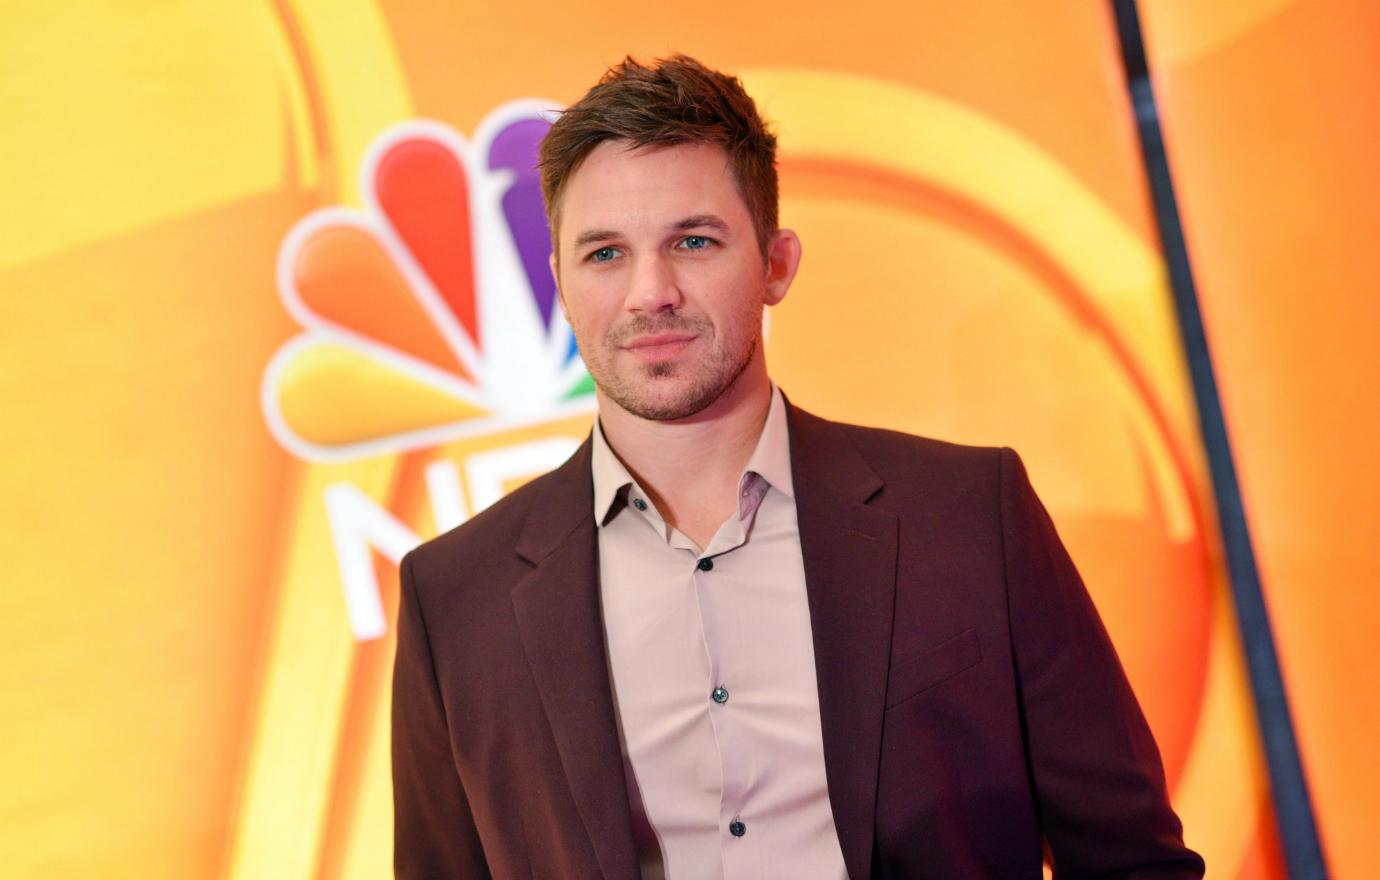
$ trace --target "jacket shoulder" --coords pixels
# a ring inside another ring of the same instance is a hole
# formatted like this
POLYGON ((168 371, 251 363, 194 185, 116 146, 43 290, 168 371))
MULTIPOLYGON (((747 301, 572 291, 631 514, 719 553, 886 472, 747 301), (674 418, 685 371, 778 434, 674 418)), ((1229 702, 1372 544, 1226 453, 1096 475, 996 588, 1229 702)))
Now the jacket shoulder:
POLYGON ((822 420, 841 435, 883 481, 889 483, 918 481, 930 490, 944 486, 959 488, 996 487, 1003 456, 1015 457, 1015 452, 1006 447, 964 444, 895 430, 822 420))
POLYGON ((532 479, 459 525, 419 545, 407 554, 403 564, 410 563, 418 580, 424 582, 446 576, 453 577, 457 571, 494 571, 515 561, 517 543, 534 511, 540 509, 562 483, 570 481, 567 465, 532 479))
POLYGON ((888 429, 836 422, 836 426, 844 432, 861 453, 880 458, 894 458, 904 461, 918 458, 935 463, 965 465, 980 462, 990 464, 1004 447, 965 444, 888 429))

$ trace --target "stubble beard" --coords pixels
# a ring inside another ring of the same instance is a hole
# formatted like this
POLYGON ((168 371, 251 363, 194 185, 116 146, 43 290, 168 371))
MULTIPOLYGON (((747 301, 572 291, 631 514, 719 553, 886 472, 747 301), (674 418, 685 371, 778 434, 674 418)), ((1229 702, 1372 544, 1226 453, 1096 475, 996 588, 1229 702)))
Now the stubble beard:
MULTIPOLYGON (((635 322, 609 334, 601 352, 618 352, 621 341, 642 333, 693 331, 698 337, 692 345, 710 342, 710 351, 693 361, 633 365, 631 370, 619 373, 604 355, 587 359, 586 364, 596 384, 606 397, 626 411, 640 418, 655 421, 669 421, 688 418, 701 412, 719 400, 734 387, 756 355, 761 330, 751 333, 737 351, 721 351, 713 344, 719 339, 709 321, 688 319, 671 313, 663 318, 635 322)), ((760 328, 762 317, 758 315, 754 327, 760 328)))

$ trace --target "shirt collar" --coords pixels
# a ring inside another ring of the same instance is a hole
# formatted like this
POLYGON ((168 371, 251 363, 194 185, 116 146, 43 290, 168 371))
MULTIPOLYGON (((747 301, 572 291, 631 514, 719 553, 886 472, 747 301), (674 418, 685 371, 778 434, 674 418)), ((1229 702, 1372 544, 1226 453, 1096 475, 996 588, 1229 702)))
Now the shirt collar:
POLYGON ((744 470, 744 476, 753 473, 760 475, 772 487, 794 500, 794 494, 787 417, 784 398, 779 388, 773 385, 771 401, 763 430, 744 470))
POLYGON ((602 527, 610 517, 612 507, 617 503, 620 509, 626 502, 627 489, 635 482, 624 465, 615 455, 604 436, 600 422, 596 419, 592 435, 591 462, 594 492, 594 510, 596 523, 602 527))
MULTIPOLYGON (((753 474, 759 475, 769 485, 794 500, 793 478, 791 473, 789 436, 784 398, 779 388, 773 385, 771 399, 765 424, 738 484, 740 491, 747 489, 753 474)), ((644 494, 624 465, 615 454, 604 436, 601 426, 597 419, 592 434, 591 462, 594 494, 594 510, 596 522, 602 526, 626 504, 629 491, 644 494)))

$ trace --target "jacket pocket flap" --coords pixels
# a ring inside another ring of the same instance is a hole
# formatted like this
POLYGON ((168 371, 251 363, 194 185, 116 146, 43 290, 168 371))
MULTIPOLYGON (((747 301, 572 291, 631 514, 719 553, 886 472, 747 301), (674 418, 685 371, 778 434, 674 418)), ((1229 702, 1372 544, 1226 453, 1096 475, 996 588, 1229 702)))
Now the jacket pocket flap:
POLYGON ((974 628, 969 628, 920 654, 899 663, 892 669, 888 681, 886 708, 890 708, 933 687, 980 662, 981 654, 979 643, 974 628))

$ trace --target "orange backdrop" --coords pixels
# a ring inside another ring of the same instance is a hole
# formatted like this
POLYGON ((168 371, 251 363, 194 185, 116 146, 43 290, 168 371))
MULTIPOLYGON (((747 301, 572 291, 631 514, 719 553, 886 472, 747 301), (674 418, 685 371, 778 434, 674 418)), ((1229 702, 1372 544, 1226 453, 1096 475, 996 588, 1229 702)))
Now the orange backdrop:
POLYGON ((1337 878, 1374 875, 1373 833, 1380 819, 1380 756, 1370 743, 1380 724, 1379 583, 1380 469, 1373 461, 1380 432, 1380 256, 1380 179, 1375 162, 1380 139, 1380 7, 1358 0, 1299 2, 1270 0, 1215 5, 1173 0, 1141 4, 1171 163, 1264 588, 1329 867, 1337 878))
MULTIPOLYGON (((387 876, 391 850, 385 713, 398 556, 564 456, 590 424, 590 399, 558 317, 535 322, 506 198, 516 178, 484 161, 507 125, 574 99, 609 62, 682 50, 741 74, 781 133, 783 221, 800 231, 807 255, 794 291, 770 319, 768 360, 793 399, 828 416, 1019 449, 1093 591, 1158 736, 1187 836, 1220 877, 1279 875, 1268 791, 1214 526, 1213 507, 1108 10, 1097 4, 894 4, 833 9, 771 4, 653 16, 640 5, 454 4, 284 0, 256 5, 140 4, 82 19, 37 6, 9 11, 0 40, 0 152, 7 209, 0 217, 1 388, 11 414, 0 440, 0 544, 7 558, 0 692, 9 713, 0 752, 0 847, 10 876, 387 876), (463 171, 462 220, 398 219, 386 162, 403 148, 430 159, 407 167, 427 193, 463 171), (474 260, 432 255, 426 241, 466 241, 474 260)), ((1374 717, 1373 654, 1361 639, 1380 613, 1362 592, 1379 565, 1362 461, 1377 322, 1362 243, 1378 229, 1365 162, 1380 134, 1354 122, 1375 84, 1373 29, 1347 24, 1341 4, 1253 3, 1238 15, 1169 3, 1145 12, 1170 147, 1267 587, 1328 852, 1339 876, 1364 876, 1357 836, 1378 817, 1367 798, 1380 773, 1358 744, 1374 717), (1299 53, 1309 54, 1312 86, 1298 84, 1299 53)))

